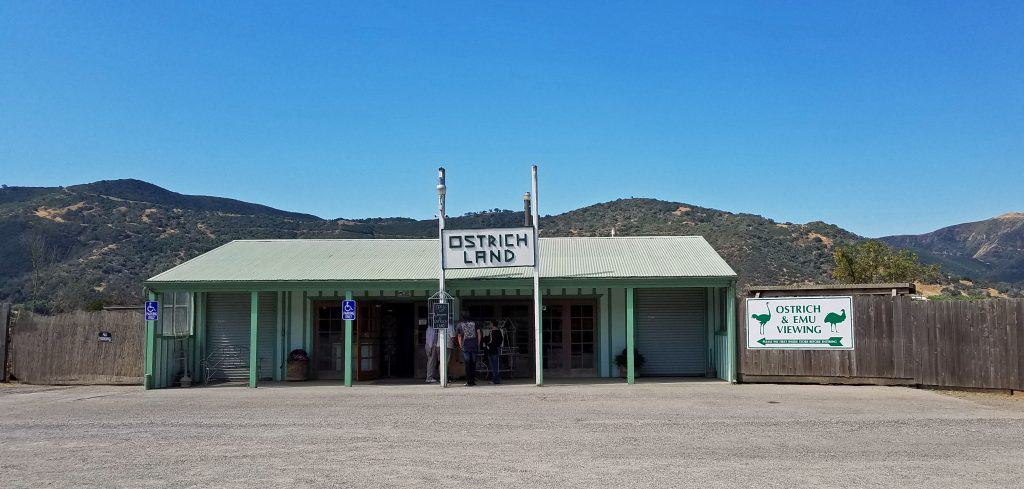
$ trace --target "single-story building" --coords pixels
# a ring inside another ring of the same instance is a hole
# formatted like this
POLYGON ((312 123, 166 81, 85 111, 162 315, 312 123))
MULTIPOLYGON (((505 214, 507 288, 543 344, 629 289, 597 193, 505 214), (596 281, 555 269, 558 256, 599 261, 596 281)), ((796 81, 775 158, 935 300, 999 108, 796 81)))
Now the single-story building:
MULTIPOLYGON (((173 387, 187 370, 194 382, 284 380, 289 351, 303 348, 310 357, 309 376, 320 379, 344 379, 346 363, 351 365, 350 377, 360 381, 382 378, 422 378, 426 363, 423 345, 428 322, 428 299, 438 291, 438 239, 298 239, 233 241, 146 280, 148 297, 160 303, 159 320, 147 321, 146 388, 173 387), (341 300, 347 297, 357 300, 357 316, 349 336, 341 312, 341 300), (344 361, 345 351, 351 351, 351 362, 344 361)), ((663 236, 659 237, 556 237, 539 239, 540 286, 542 291, 542 348, 544 377, 619 377, 615 357, 625 350, 631 334, 637 351, 645 358, 642 376, 704 376, 736 381, 734 305, 736 274, 701 236, 663 236)), ((500 322, 507 331, 507 341, 519 358, 508 367, 513 377, 533 377, 534 362, 532 271, 528 267, 448 270, 446 290, 455 298, 455 314, 465 311, 475 320, 500 322)))

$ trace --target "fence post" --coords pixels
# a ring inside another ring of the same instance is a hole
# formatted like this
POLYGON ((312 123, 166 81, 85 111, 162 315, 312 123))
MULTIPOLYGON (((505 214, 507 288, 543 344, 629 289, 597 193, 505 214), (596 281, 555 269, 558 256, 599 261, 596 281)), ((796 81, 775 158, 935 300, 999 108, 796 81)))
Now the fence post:
POLYGON ((5 382, 9 379, 8 374, 7 362, 8 342, 8 333, 10 325, 10 321, 11 303, 4 303, 0 305, 0 382, 5 382))

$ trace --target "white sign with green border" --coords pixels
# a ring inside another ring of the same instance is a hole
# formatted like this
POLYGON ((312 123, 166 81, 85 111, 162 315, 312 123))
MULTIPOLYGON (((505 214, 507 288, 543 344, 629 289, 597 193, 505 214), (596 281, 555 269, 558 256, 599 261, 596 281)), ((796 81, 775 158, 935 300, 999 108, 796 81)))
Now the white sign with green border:
POLYGON ((848 296, 823 297, 746 298, 746 333, 748 349, 835 350, 854 350, 852 297, 848 296))

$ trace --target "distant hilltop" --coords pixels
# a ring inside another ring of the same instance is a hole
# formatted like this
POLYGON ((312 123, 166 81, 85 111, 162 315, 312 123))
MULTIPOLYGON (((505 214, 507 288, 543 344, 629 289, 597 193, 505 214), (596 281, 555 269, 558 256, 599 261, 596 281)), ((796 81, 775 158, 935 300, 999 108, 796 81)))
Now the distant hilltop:
MULTIPOLYGON (((397 217, 364 219, 329 219, 226 198, 180 194, 140 180, 124 179, 61 187, 0 187, 0 280, 0 301, 39 302, 58 308, 76 308, 91 303, 134 303, 141 298, 142 280, 234 239, 342 238, 420 238, 437 236, 436 221, 397 217)), ((837 226, 818 221, 801 224, 779 222, 754 214, 728 212, 685 203, 632 197, 591 205, 541 219, 541 236, 701 235, 705 237, 738 273, 742 284, 782 284, 831 281, 833 247, 864 239, 837 226)), ((962 224, 920 236, 896 236, 884 238, 889 244, 918 250, 924 259, 938 262, 964 276, 981 279, 992 276, 1007 282, 1024 282, 1020 248, 1022 213, 1014 212, 983 222, 962 224)), ((518 212, 498 209, 449 218, 448 228, 469 229, 522 226, 523 216, 518 212)))

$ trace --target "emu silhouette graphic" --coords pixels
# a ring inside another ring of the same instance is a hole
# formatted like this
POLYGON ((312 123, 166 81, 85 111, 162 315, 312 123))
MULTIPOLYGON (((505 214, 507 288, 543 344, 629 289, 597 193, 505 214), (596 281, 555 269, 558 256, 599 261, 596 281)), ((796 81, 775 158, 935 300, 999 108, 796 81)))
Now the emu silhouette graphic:
POLYGON ((846 314, 845 309, 841 309, 841 314, 837 314, 833 312, 827 314, 824 320, 825 322, 830 324, 831 332, 837 332, 837 325, 845 321, 846 319, 846 314))
POLYGON ((751 317, 756 320, 760 323, 760 334, 764 335, 764 328, 766 324, 771 318, 771 314, 770 307, 766 301, 766 308, 768 312, 767 314, 752 314, 751 317))

